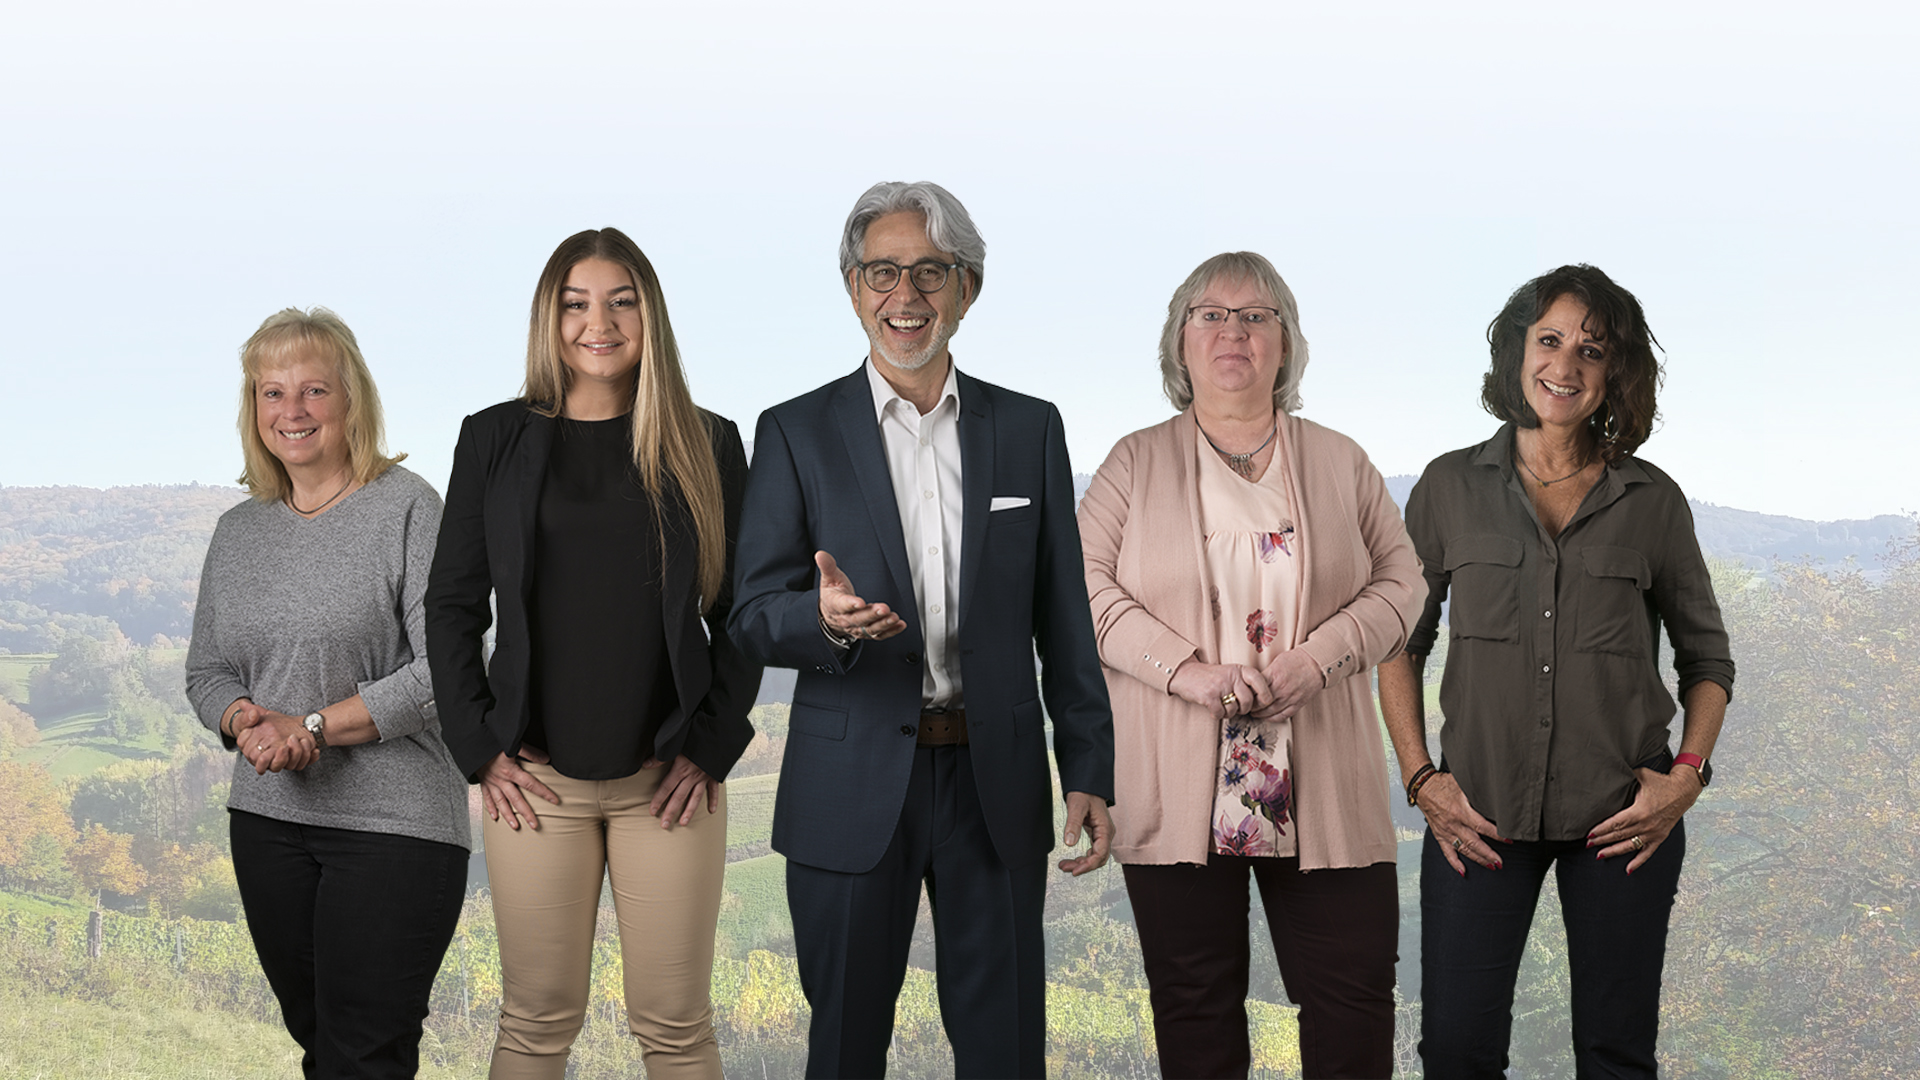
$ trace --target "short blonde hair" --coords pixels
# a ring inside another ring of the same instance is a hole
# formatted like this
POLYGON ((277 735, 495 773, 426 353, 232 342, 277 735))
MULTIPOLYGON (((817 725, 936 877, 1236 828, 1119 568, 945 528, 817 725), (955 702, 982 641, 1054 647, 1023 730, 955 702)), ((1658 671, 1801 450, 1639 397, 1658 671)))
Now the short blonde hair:
POLYGON ((1302 407, 1299 387, 1309 356, 1308 344, 1301 331, 1296 301, 1288 285, 1266 258, 1254 252, 1229 252, 1211 257, 1194 270, 1171 298, 1159 348, 1159 358, 1165 394, 1176 409, 1184 411, 1191 406, 1193 398, 1191 377, 1183 354, 1183 335, 1189 309, 1214 281, 1249 282, 1261 290, 1279 313, 1283 334, 1283 362, 1272 391, 1275 409, 1290 414, 1302 407))
POLYGON ((347 405, 345 422, 350 468, 356 481, 368 484, 407 456, 386 454, 383 413, 376 386, 352 331, 335 313, 321 306, 305 311, 290 306, 268 317, 241 348, 240 358, 243 374, 238 425, 245 469, 238 479, 258 501, 273 501, 289 497, 293 487, 285 467, 259 434, 257 386, 262 372, 276 369, 304 355, 331 363, 347 405))

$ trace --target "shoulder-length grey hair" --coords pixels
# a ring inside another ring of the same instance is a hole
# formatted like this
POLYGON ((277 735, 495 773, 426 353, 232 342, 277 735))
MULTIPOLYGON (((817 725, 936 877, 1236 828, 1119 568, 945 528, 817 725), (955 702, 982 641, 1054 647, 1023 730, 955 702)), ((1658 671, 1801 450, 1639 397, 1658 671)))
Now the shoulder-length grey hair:
POLYGON ((1241 251, 1218 254, 1201 263, 1176 290, 1170 302, 1158 351, 1165 395, 1177 410, 1190 408, 1193 398, 1191 377, 1183 355, 1183 335, 1189 309, 1215 281, 1250 282, 1261 290, 1278 310, 1283 333, 1283 361, 1273 389, 1274 408, 1291 415, 1301 407, 1299 387, 1309 356, 1309 346, 1301 331, 1295 296, 1269 261, 1257 253, 1241 251))
POLYGON ((939 250, 951 253, 970 279, 969 297, 977 300, 982 284, 986 245, 963 204, 946 189, 931 182, 896 182, 877 182, 860 197, 845 223, 839 253, 841 279, 851 295, 855 291, 851 274, 861 261, 866 231, 874 220, 889 213, 912 211, 925 215, 928 240, 939 250))
POLYGON ((321 306, 306 310, 289 307, 269 316, 242 346, 240 358, 243 373, 238 424, 245 468, 238 479, 255 499, 268 502, 290 497, 293 485, 284 465, 271 451, 259 432, 257 386, 262 374, 308 358, 331 364, 346 405, 344 421, 350 471, 361 484, 369 483, 407 455, 389 455, 385 448, 384 416, 377 389, 354 334, 335 313, 321 306))

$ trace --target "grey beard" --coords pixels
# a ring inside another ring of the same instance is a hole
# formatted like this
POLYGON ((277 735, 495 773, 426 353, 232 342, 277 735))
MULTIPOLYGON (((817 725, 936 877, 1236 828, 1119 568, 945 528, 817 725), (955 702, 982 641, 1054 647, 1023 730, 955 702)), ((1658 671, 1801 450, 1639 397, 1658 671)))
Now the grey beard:
POLYGON ((924 349, 904 357, 897 357, 885 346, 881 329, 869 325, 865 327, 874 351, 885 358, 893 367, 906 371, 917 371, 944 353, 952 335, 952 330, 943 328, 943 332, 928 341, 924 349))

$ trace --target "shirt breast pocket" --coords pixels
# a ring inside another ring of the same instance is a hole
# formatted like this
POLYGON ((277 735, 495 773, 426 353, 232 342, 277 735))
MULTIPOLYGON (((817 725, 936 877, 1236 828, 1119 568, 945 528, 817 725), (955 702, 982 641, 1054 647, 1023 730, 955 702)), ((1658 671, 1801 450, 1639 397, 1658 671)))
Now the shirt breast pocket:
POLYGON ((1524 547, 1519 540, 1495 534, 1471 534, 1457 537, 1446 546, 1443 568, 1449 573, 1449 625, 1453 636, 1510 642, 1518 639, 1518 586, 1524 547))
POLYGON ((1581 551, 1584 574, 1576 600, 1574 648, 1578 651, 1643 657, 1650 654, 1652 635, 1645 596, 1651 584, 1651 570, 1645 557, 1637 549, 1598 545, 1581 551))

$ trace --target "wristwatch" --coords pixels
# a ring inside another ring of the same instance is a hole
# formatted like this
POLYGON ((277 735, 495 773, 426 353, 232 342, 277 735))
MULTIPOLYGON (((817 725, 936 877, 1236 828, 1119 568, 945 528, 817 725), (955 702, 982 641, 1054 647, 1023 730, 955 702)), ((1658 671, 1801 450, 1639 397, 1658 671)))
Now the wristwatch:
POLYGON ((324 748, 327 744, 324 732, 325 717, 321 712, 315 711, 305 716, 303 723, 305 728, 314 739, 317 747, 324 748))
POLYGON ((1697 771, 1702 788, 1710 785, 1713 773, 1711 762, 1697 754, 1687 753, 1682 753, 1675 756, 1674 761, 1675 766, 1685 765, 1692 767, 1697 771))

